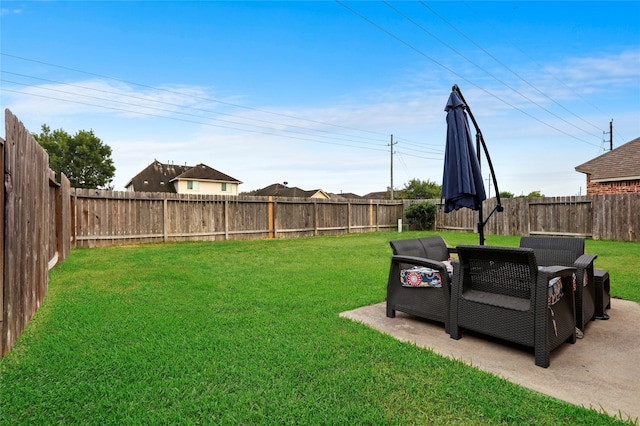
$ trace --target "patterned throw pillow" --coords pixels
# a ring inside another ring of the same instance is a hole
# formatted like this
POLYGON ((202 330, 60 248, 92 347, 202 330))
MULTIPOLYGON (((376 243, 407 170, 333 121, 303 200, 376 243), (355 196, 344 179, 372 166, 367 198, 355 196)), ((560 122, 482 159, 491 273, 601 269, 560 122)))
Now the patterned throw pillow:
POLYGON ((549 279, 548 302, 548 306, 551 306, 558 302, 563 296, 563 290, 562 286, 561 277, 555 277, 550 280, 549 279))
MULTIPOLYGON (((548 302, 548 306, 551 306, 558 302, 563 296, 563 291, 561 279, 560 277, 556 277, 549 280, 548 302)), ((576 289, 577 283, 577 278, 575 272, 572 276, 573 291, 577 290, 576 289)), ((586 271, 584 271, 583 278, 583 286, 586 286, 588 283, 588 275, 586 271)))
MULTIPOLYGON (((442 281, 438 270, 425 267, 416 267, 409 269, 404 269, 400 271, 400 280, 403 287, 435 287, 437 288, 442 287, 442 281)), ((453 273, 453 269, 450 261, 444 261, 450 280, 451 280, 453 273)))
MULTIPOLYGON (((583 273, 583 287, 586 287, 588 284, 588 275, 586 269, 583 273)), ((573 288, 575 292, 577 285, 577 278, 575 272, 572 276, 573 288)))

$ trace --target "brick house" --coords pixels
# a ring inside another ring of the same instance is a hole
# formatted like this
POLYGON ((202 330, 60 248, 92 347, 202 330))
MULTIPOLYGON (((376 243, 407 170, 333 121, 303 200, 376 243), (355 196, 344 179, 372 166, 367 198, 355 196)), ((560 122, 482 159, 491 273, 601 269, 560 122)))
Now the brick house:
POLYGON ((640 193, 640 137, 639 137, 599 156, 587 162, 575 167, 576 171, 586 174, 587 186, 587 195, 609 194, 632 193, 640 193))

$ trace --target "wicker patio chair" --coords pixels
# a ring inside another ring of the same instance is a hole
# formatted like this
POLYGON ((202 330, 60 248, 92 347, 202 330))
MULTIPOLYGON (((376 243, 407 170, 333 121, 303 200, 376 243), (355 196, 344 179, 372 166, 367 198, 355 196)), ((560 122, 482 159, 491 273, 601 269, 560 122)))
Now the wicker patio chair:
POLYGON ((444 323, 446 332, 448 333, 450 288, 450 279, 443 261, 447 261, 456 248, 448 248, 442 238, 438 236, 424 238, 392 241, 390 245, 393 251, 387 287, 386 310, 387 317, 394 318, 396 310, 412 315, 444 323), (401 284, 401 270, 409 270, 414 267, 423 267, 437 270, 441 279, 441 287, 406 287, 401 284))
POLYGON ((538 268, 533 249, 481 246, 457 246, 459 263, 454 264, 454 282, 452 288, 450 312, 450 332, 452 339, 462 338, 462 328, 534 348, 535 364, 547 368, 550 363, 550 352, 564 342, 576 343, 575 317, 572 275, 575 271, 574 267, 556 266, 538 268), (549 280, 559 276, 564 296, 549 306, 549 280))
POLYGON ((520 241, 520 247, 533 248, 538 265, 543 266, 559 265, 564 266, 572 266, 576 268, 576 287, 575 291, 576 323, 577 327, 583 332, 587 322, 595 319, 596 307, 596 297, 594 273, 594 261, 598 255, 585 254, 585 245, 584 238, 550 237, 522 237, 520 241), (587 278, 584 282, 585 273, 587 278))

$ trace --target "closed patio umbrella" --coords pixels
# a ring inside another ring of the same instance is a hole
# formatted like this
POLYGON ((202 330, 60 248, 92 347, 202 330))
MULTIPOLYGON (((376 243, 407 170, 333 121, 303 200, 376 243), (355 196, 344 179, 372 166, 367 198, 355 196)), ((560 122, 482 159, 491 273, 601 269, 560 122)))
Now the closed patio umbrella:
POLYGON ((480 164, 477 156, 464 109, 465 105, 456 91, 452 91, 446 106, 447 116, 447 133, 442 191, 442 195, 445 201, 444 209, 446 213, 465 207, 474 210, 478 210, 481 204, 486 198, 485 188, 482 179, 480 164))
POLYGON ((483 228, 490 216, 496 211, 502 211, 497 183, 491 161, 481 132, 458 86, 454 85, 445 109, 447 113, 447 134, 443 175, 442 194, 444 201, 444 212, 448 213, 464 207, 479 211, 478 229, 481 246, 485 243, 483 228), (482 144, 492 176, 496 192, 497 204, 486 219, 482 219, 482 202, 486 199, 486 195, 481 172, 480 159, 480 144, 482 144), (471 118, 476 130, 476 148, 474 149, 473 142, 467 118, 467 112, 471 118))

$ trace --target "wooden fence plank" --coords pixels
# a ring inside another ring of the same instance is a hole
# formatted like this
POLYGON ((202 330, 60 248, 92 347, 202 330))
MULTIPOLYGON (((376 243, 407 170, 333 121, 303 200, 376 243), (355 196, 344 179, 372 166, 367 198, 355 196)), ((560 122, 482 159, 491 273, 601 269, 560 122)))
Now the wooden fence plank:
POLYGON ((184 196, 176 194, 129 193, 125 196, 118 192, 103 192, 74 190, 74 196, 77 200, 75 216, 83 218, 76 226, 75 237, 78 246, 89 247, 111 244, 126 244, 128 239, 135 243, 157 241, 163 239, 175 241, 188 239, 207 240, 239 238, 267 238, 280 232, 286 238, 308 235, 328 235, 344 233, 351 229, 362 230, 388 229, 395 227, 403 212, 402 203, 394 202, 372 204, 369 200, 357 202, 299 199, 280 199, 276 202, 264 197, 238 196, 184 196), (129 199, 124 208, 105 208, 104 205, 112 204, 123 198, 129 199), (107 220, 104 215, 118 215, 107 220), (92 223, 93 216, 99 219, 92 223), (117 225, 118 230, 111 229, 117 225), (109 243, 109 235, 113 241, 109 243))
POLYGON ((0 170, 2 173, 2 188, 0 191, 0 223, 3 229, 0 235, 0 356, 4 355, 4 346, 3 342, 5 320, 4 297, 4 290, 5 282, 4 278, 5 260, 5 231, 4 227, 5 221, 5 184, 4 180, 5 168, 5 139, 0 137, 0 170))
POLYGON ((2 285, 0 337, 0 353, 5 354, 12 346, 42 302, 47 292, 49 267, 65 256, 70 246, 70 227, 64 227, 65 221, 58 219, 58 214, 64 214, 64 207, 70 204, 69 192, 65 195, 69 201, 62 202, 61 190, 70 188, 55 183, 55 176, 48 166, 48 155, 24 126, 9 110, 5 110, 5 124, 6 138, 2 148, 4 183, 2 210, 3 220, 2 285))

